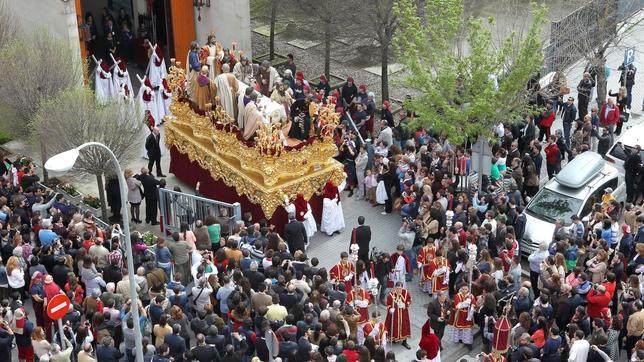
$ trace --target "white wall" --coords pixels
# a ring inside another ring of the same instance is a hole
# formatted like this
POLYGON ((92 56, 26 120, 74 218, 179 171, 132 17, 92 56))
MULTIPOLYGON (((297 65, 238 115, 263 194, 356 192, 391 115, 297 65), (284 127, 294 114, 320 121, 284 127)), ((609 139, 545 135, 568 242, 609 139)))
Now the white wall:
POLYGON ((33 30, 46 29, 54 34, 62 37, 67 40, 72 48, 77 50, 80 58, 80 52, 78 26, 75 8, 75 2, 71 0, 65 2, 61 0, 13 0, 5 2, 17 17, 20 27, 24 30, 28 31, 33 30))
POLYGON ((237 42, 237 50, 242 50, 248 57, 252 56, 251 39, 250 14, 250 0, 211 0, 211 8, 205 7, 201 8, 201 21, 197 21, 198 15, 196 7, 194 12, 197 40, 200 45, 205 43, 209 33, 214 32, 224 47, 230 48, 232 42, 237 42))

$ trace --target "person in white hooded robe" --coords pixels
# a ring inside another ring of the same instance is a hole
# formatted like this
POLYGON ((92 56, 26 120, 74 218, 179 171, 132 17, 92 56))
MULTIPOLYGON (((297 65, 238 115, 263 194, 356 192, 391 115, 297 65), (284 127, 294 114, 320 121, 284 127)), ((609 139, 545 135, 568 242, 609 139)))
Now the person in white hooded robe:
POLYGON ((95 92, 96 100, 101 104, 106 104, 112 99, 116 98, 118 92, 118 88, 114 88, 114 85, 112 79, 112 74, 110 70, 108 65, 102 60, 96 60, 95 76, 94 78, 95 92))
POLYGON ((345 225, 342 207, 340 200, 340 196, 337 185, 336 187, 331 180, 328 180, 324 188, 323 209, 320 231, 325 233, 330 236, 336 232, 340 232, 345 226, 345 225))

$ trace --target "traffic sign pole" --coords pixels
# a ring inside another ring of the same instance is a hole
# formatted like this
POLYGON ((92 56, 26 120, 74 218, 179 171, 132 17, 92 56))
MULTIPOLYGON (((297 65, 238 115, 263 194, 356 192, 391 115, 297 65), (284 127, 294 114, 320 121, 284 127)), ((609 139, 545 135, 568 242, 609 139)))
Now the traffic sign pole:
POLYGON ((61 293, 51 298, 47 303, 47 308, 46 312, 51 320, 56 320, 59 328, 59 334, 61 345, 65 350, 68 347, 67 340, 64 334, 64 329, 62 319, 67 313, 71 306, 71 302, 66 295, 61 293))
POLYGON ((59 329, 59 336, 61 341, 61 345, 63 349, 66 349, 68 347, 67 342, 67 340, 64 334, 64 329, 62 321, 62 319, 58 319, 57 321, 59 329))

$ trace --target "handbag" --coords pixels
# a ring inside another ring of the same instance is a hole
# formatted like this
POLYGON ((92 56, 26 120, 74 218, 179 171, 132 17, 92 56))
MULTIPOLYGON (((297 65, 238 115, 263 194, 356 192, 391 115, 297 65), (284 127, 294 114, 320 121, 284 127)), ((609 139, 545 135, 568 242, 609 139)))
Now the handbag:
POLYGON ((625 112, 621 112, 619 117, 620 121, 620 122, 624 123, 628 122, 630 117, 630 113, 625 112))
POLYGON ((376 191, 376 202, 379 204, 385 204, 388 198, 384 181, 380 181, 377 186, 376 191))

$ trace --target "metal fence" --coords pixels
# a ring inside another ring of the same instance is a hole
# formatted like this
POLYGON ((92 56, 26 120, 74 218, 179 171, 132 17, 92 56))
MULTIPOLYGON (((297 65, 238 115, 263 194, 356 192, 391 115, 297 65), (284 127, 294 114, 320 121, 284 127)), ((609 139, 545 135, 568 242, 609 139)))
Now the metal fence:
MULTIPOLYGON (((111 226, 114 225, 105 221, 94 214, 94 221, 96 226, 101 229, 105 230, 109 232, 112 231, 118 236, 120 240, 125 240, 125 234, 121 231, 113 231, 111 226)), ((64 204, 71 208, 73 213, 82 213, 85 211, 80 205, 79 200, 81 199, 76 199, 65 197, 64 204)), ((50 190, 54 195, 62 192, 59 190, 55 190, 39 182, 38 181, 37 186, 46 190, 50 190)), ((107 241, 111 248, 111 237, 107 241)))
POLYGON ((198 196, 166 189, 159 189, 159 206, 161 213, 163 230, 167 233, 178 232, 182 223, 187 223, 192 229, 196 220, 204 220, 206 216, 211 215, 219 219, 224 218, 227 220, 231 231, 234 230, 235 223, 242 219, 240 203, 235 203, 231 204, 210 199, 198 196))
POLYGON ((601 25, 604 20, 609 18, 610 25, 617 25, 644 8, 644 0, 593 0, 569 14, 560 20, 551 22, 549 43, 544 49, 544 68, 542 76, 558 69, 564 70, 573 64, 585 55, 580 52, 580 48, 588 48, 595 44, 600 44, 604 37, 605 33, 610 31, 611 26, 607 25, 601 25), (578 42, 584 42, 583 46, 579 46, 578 42))

